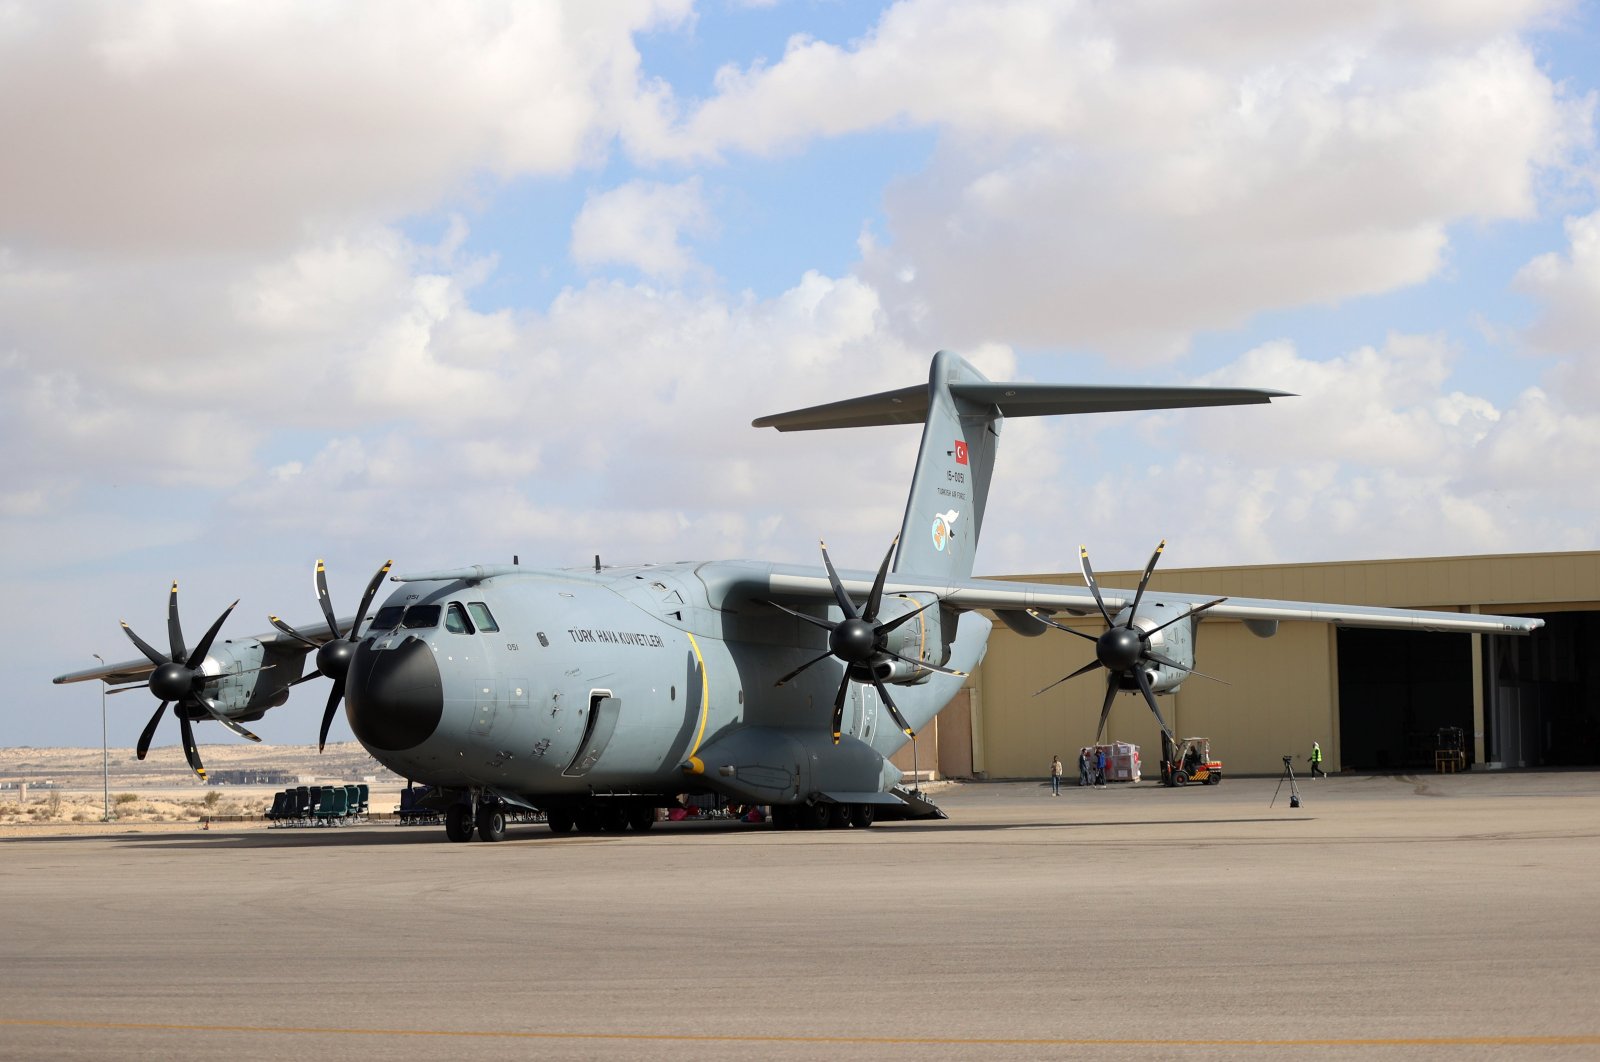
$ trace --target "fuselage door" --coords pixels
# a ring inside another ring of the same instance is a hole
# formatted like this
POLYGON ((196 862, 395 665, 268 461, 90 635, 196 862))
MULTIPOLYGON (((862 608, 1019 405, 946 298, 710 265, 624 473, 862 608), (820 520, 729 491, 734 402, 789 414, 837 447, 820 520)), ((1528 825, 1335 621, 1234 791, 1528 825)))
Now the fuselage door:
POLYGON ((614 697, 606 690, 591 691, 582 744, 563 774, 569 777, 579 777, 588 774, 603 753, 614 732, 620 713, 620 699, 614 697))

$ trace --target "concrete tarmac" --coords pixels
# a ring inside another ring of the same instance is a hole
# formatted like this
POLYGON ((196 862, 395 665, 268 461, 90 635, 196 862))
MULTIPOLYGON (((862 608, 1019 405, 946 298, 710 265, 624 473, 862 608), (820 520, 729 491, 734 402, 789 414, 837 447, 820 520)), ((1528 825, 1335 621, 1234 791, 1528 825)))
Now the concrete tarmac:
POLYGON ((882 824, 867 830, 792 832, 728 823, 662 824, 647 834, 560 836, 525 825, 500 844, 448 844, 440 828, 252 829, 0 839, 0 1059, 346 1058, 915 1059, 1592 1059, 1600 1056, 1600 771, 1302 779, 1299 810, 1276 779, 1227 779, 1220 787, 1066 786, 1058 799, 1042 784, 965 784, 938 794, 950 821, 882 824))

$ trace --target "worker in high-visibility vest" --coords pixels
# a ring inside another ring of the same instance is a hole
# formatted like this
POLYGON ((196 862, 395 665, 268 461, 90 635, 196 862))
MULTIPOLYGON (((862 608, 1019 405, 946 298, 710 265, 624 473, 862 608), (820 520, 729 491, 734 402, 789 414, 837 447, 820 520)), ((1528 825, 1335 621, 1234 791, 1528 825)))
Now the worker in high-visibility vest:
POLYGON ((1321 769, 1322 755, 1322 751, 1318 742, 1314 741, 1309 758, 1310 762, 1310 776, 1313 780, 1320 776, 1325 776, 1325 772, 1321 769))

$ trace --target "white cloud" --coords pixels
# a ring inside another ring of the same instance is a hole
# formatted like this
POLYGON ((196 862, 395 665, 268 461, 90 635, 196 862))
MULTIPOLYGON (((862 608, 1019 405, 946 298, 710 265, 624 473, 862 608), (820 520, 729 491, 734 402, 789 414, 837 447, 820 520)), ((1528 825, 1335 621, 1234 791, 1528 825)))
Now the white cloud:
POLYGON ((20 244, 150 251, 284 244, 302 239, 312 225, 384 222, 398 214, 428 209, 482 173, 499 179, 530 174, 564 174, 603 155, 607 140, 651 92, 640 87, 635 33, 686 18, 689 0, 631 0, 625 3, 476 4, 456 7, 416 3, 254 5, 148 2, 51 8, 47 15, 8 18, 0 28, 0 107, 0 188, 0 229, 20 244))
POLYGON ((1394 335, 1380 348, 1361 348, 1321 363, 1305 359, 1286 340, 1262 345, 1196 382, 1207 385, 1276 387, 1300 393, 1263 406, 1067 419, 1051 424, 1030 453, 1073 455, 1070 483, 1063 486, 1057 469, 1031 459, 1005 474, 1016 481, 991 509, 991 519, 1006 527, 1027 526, 1030 532, 1004 536, 985 557, 985 569, 1041 571, 1071 567, 1069 543, 1087 542, 1098 567, 1135 568, 1145 559, 1134 555, 1165 536, 1171 543, 1165 563, 1178 566, 1305 560, 1592 548, 1600 500, 1572 486, 1592 480, 1600 439, 1600 415, 1580 396, 1557 398, 1536 387, 1499 403, 1486 396, 1447 389, 1458 353, 1436 337, 1394 335), (1039 527, 1061 530, 1053 550, 1039 527), (1149 448, 1128 442, 1133 435, 1149 439, 1149 448))
MULTIPOLYGON (((1536 257, 1521 269, 1515 279, 1516 287, 1538 299, 1542 312, 1525 337, 1535 348, 1546 352, 1577 355, 1591 367, 1600 362, 1600 211, 1586 216, 1566 218, 1565 229, 1569 244, 1566 254, 1551 252, 1536 257)), ((1600 397, 1600 388, 1593 387, 1594 374, 1590 372, 1589 394, 1600 397)))
POLYGON ((590 194, 573 225, 571 253, 578 265, 589 269, 616 264, 632 266, 648 277, 678 281, 695 266, 693 258, 681 238, 708 234, 712 218, 703 197, 699 178, 692 178, 675 186, 637 180, 604 192, 590 194))
POLYGON ((1592 101, 1568 99, 1513 34, 1545 20, 1551 5, 1353 5, 1275 13, 1252 3, 1206 6, 991 3, 913 0, 893 6, 865 38, 848 46, 796 36, 779 59, 721 71, 716 95, 689 113, 673 146, 683 157, 794 152, 812 138, 908 125, 938 129, 941 143, 932 165, 887 190, 888 238, 868 242, 862 269, 904 331, 936 343, 964 346, 993 336, 1026 346, 1095 347, 1146 360, 1180 354, 1195 330, 1234 327, 1264 309, 1341 300, 1418 284, 1437 274, 1447 255, 1449 226, 1464 219, 1527 218, 1534 211, 1534 179, 1587 136, 1592 101))

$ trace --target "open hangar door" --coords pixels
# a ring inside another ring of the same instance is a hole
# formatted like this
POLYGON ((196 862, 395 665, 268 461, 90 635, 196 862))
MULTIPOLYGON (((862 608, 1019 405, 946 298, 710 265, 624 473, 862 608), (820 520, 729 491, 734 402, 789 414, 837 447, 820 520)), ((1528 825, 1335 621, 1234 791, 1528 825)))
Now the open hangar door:
POLYGON ((1337 629, 1337 645, 1341 767, 1359 770, 1433 769, 1437 732, 1440 727, 1461 727, 1470 760, 1474 727, 1471 635, 1346 628, 1337 629))
POLYGON ((1600 663, 1592 653, 1600 638, 1600 611, 1543 612, 1547 627, 1526 638, 1490 638, 1485 640, 1486 702, 1485 711, 1487 760, 1507 767, 1600 766, 1600 663))
MULTIPOLYGON (((1440 727, 1459 726, 1465 735, 1469 762, 1474 756, 1471 635, 1340 628, 1337 633, 1341 765, 1356 769, 1432 769, 1436 732, 1440 727)), ((1600 611, 1545 612, 1546 628, 1528 637, 1487 637, 1483 638, 1484 698, 1483 723, 1486 762, 1501 767, 1600 766, 1600 662, 1589 650, 1600 643, 1600 611)))

